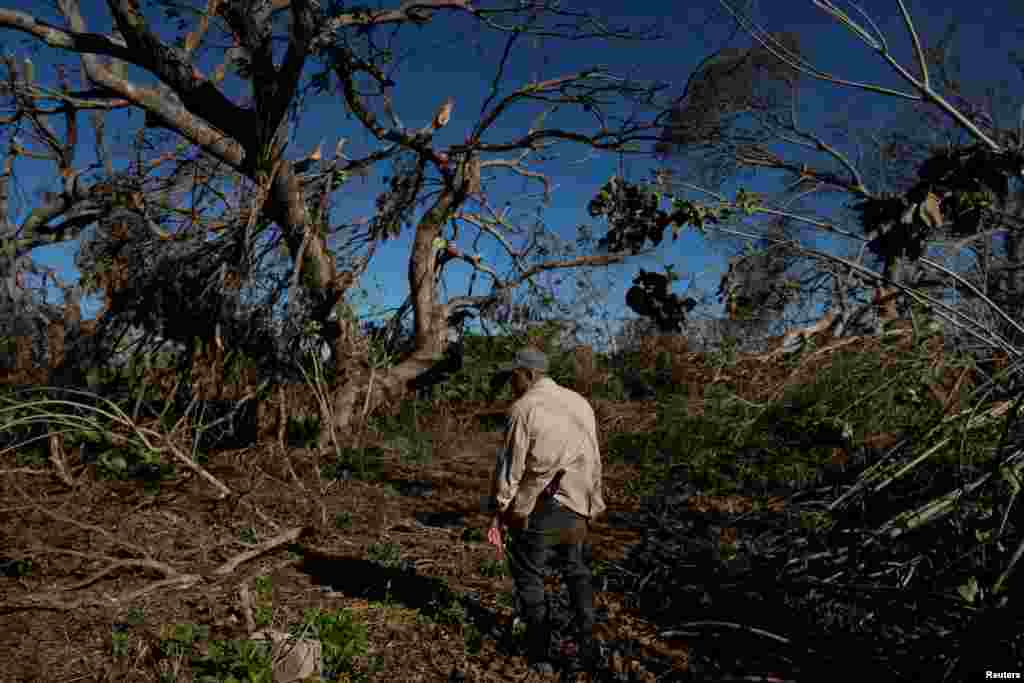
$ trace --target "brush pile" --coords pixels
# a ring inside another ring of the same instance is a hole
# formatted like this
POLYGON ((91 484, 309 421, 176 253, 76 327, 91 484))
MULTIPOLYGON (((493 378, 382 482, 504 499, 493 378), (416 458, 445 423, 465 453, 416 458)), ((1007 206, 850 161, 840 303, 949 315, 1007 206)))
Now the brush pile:
MULTIPOLYGON (((1012 600, 1013 568, 1024 546, 1019 513, 1012 510, 1024 458, 1012 414, 994 466, 947 468, 921 466, 922 454, 942 448, 938 432, 905 439, 886 452, 862 454, 860 467, 827 487, 775 489, 773 498, 707 495, 684 467, 675 467, 644 505, 646 531, 642 542, 631 548, 626 558, 607 569, 606 588, 632 596, 633 606, 657 623, 661 639, 685 639, 690 645, 689 675, 726 680, 733 676, 756 680, 816 680, 839 671, 882 680, 962 680, 986 671, 1019 671, 1022 667, 1024 622, 1012 600)), ((1009 405, 1003 403, 975 416, 976 428, 1007 413, 1009 405)))

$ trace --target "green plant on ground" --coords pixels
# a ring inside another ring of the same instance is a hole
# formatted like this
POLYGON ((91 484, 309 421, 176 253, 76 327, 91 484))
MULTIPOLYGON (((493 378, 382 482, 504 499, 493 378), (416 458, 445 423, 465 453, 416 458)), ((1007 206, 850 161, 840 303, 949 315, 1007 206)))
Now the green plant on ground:
POLYGON ((270 597, 272 590, 272 578, 265 575, 256 576, 255 583, 255 589, 259 597, 270 597))
POLYGON ((725 336, 720 343, 709 355, 709 366, 717 370, 735 365, 740 346, 739 341, 735 336, 725 336))
POLYGON ((255 599, 254 620, 259 627, 265 627, 271 625, 273 618, 273 585, 271 577, 264 575, 255 578, 255 589, 256 595, 255 599))
POLYGON ((301 544, 297 543, 287 544, 287 556, 289 562, 296 562, 301 561, 306 554, 306 548, 301 544))
POLYGON ((478 627, 473 624, 468 624, 463 626, 463 637, 465 650, 468 655, 476 655, 480 653, 483 643, 483 637, 478 627))
POLYGON ((626 399, 626 394, 625 383, 622 377, 614 373, 608 375, 607 381, 595 384, 592 390, 592 398, 598 400, 621 401, 626 399))
POLYGON ((321 432, 321 419, 319 415, 288 417, 286 428, 286 439, 289 446, 300 448, 308 448, 314 446, 319 440, 321 432))
POLYGON ((368 660, 366 674, 367 672, 368 677, 374 674, 378 674, 383 673, 385 664, 384 659, 381 655, 371 655, 368 660))
POLYGON ((472 543, 478 543, 484 541, 484 534, 481 529, 474 527, 466 527, 463 531, 460 538, 463 542, 472 543))
POLYGON ((127 656, 129 648, 129 635, 128 631, 115 625, 112 629, 111 634, 111 653, 114 658, 121 658, 127 656))
POLYGON ((166 658, 181 657, 187 657, 191 655, 197 643, 209 639, 209 626, 199 625, 187 623, 165 624, 160 628, 159 645, 159 651, 166 658))
POLYGON ((258 606, 254 611, 254 622, 259 627, 267 627, 273 622, 273 608, 270 606, 258 606))
POLYGON ((190 661, 194 682, 199 683, 272 683, 274 679, 273 672, 273 660, 271 642, 264 640, 217 640, 209 643, 205 654, 194 654, 190 661))
POLYGON ((367 556, 370 561, 381 565, 386 568, 395 568, 399 566, 400 562, 401 549, 399 545, 392 543, 372 543, 367 550, 367 556))
POLYGON ((527 627, 525 622, 517 617, 514 619, 511 632, 512 637, 514 641, 521 641, 525 639, 527 627))
MULTIPOLYGON (((166 625, 161 629, 160 654, 165 658, 172 658, 179 662, 188 661, 193 681, 205 683, 273 683, 272 643, 268 640, 223 640, 209 641, 209 628, 186 624, 166 625)), ((323 680, 337 680, 342 676, 347 676, 347 680, 365 680, 365 674, 356 675, 356 659, 366 655, 368 643, 366 626, 358 622, 348 610, 331 611, 307 610, 301 623, 292 626, 289 630, 290 637, 316 639, 322 643, 323 680)), ((165 671, 160 678, 170 681, 180 680, 174 674, 165 671)), ((380 670, 380 661, 371 661, 367 673, 380 670)), ((266 589, 270 583, 265 583, 261 588, 266 589)))
POLYGON ((15 456, 15 462, 18 467, 34 468, 44 466, 48 459, 43 446, 34 446, 36 447, 20 449, 15 456))
POLYGON ((407 464, 424 464, 429 463, 433 455, 433 442, 418 433, 414 436, 396 435, 385 444, 390 448, 397 450, 401 461, 407 464))
POLYGON ((23 578, 31 575, 34 568, 34 562, 29 558, 19 558, 13 559, 0 557, 0 576, 6 576, 12 578, 23 578))
POLYGON ((345 511, 347 512, 340 512, 335 514, 334 521, 335 528, 342 530, 351 528, 353 520, 352 513, 345 511))
POLYGON ((510 591, 504 591, 497 594, 496 601, 499 606, 505 608, 512 608, 515 604, 515 594, 510 591))
POLYGON ((662 440, 662 435, 658 433, 641 433, 617 432, 609 436, 606 451, 606 461, 610 463, 640 463, 649 461, 657 451, 662 440))
POLYGON ((643 464, 638 473, 627 481, 624 485, 624 493, 629 496, 636 496, 640 497, 652 495, 656 492, 658 484, 664 480, 669 468, 665 465, 653 464, 643 464))
POLYGON ((639 464, 639 473, 627 486, 629 494, 642 495, 650 493, 673 465, 682 468, 686 480, 695 482, 704 493, 724 494, 756 487, 764 491, 777 486, 803 485, 815 481, 837 447, 850 448, 864 435, 884 431, 912 432, 929 428, 940 415, 924 382, 933 373, 934 362, 917 350, 894 352, 884 359, 877 354, 836 354, 833 363, 813 376, 812 381, 790 386, 774 400, 759 404, 737 398, 721 383, 706 387, 703 412, 691 415, 684 396, 677 395, 660 399, 658 427, 648 434, 612 434, 606 451, 609 463, 626 460, 639 464), (757 458, 737 460, 736 453, 757 453, 757 458), (659 463, 654 454, 665 455, 659 463))
POLYGON ((445 625, 453 625, 462 624, 466 618, 466 609, 457 599, 451 602, 436 614, 435 619, 437 622, 445 625))
POLYGON ((45 440, 48 433, 59 433, 64 437, 66 450, 74 451, 85 445, 89 451, 99 451, 96 461, 96 475, 102 479, 121 479, 134 478, 155 485, 175 472, 174 466, 165 462, 162 452, 153 445, 158 435, 152 430, 141 428, 113 401, 89 392, 40 386, 26 395, 0 392, 0 432, 11 445, 0 450, 0 455, 9 450, 35 452, 32 457, 44 457, 40 442, 45 440), (114 433, 115 426, 128 433, 114 433))
POLYGON ((325 480, 333 480, 351 477, 368 481, 372 481, 380 478, 383 467, 383 450, 375 445, 363 448, 345 447, 338 449, 333 460, 323 464, 320 468, 320 477, 325 480))
POLYGON ((393 437, 398 436, 404 436, 408 438, 416 438, 419 433, 419 415, 429 407, 429 402, 412 397, 401 402, 397 411, 373 416, 369 418, 368 423, 372 429, 381 434, 393 437))
POLYGON ((466 615, 465 608, 460 597, 439 579, 435 584, 432 594, 426 605, 417 617, 418 623, 427 623, 434 622, 445 625, 455 625, 463 623, 466 615))
POLYGON ((305 611, 303 622, 291 629, 291 634, 318 639, 322 645, 323 669, 323 679, 334 680, 341 675, 355 670, 356 659, 367 655, 368 635, 366 625, 356 620, 354 614, 350 610, 323 611, 314 609, 305 611))
POLYGON ((498 560, 494 559, 484 559, 480 561, 479 571, 482 576, 490 578, 501 578, 510 575, 507 559, 498 560))

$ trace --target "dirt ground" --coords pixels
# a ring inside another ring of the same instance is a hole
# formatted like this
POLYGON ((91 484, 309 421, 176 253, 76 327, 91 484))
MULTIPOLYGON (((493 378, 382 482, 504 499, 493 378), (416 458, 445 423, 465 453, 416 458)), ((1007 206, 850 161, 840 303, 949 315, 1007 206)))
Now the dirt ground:
MULTIPOLYGON (((235 494, 221 501, 213 487, 198 476, 183 474, 151 493, 133 481, 97 481, 90 470, 77 471, 78 484, 70 490, 44 469, 0 474, 0 556, 31 559, 31 570, 0 575, 0 681, 158 680, 152 656, 170 624, 190 623, 209 627, 209 639, 239 639, 248 636, 239 587, 252 589, 258 577, 269 577, 272 588, 272 626, 281 630, 300 622, 305 609, 354 610, 368 627, 368 660, 375 657, 378 669, 369 680, 438 681, 460 671, 467 681, 524 680, 529 674, 523 658, 502 638, 511 625, 512 609, 498 597, 513 590, 511 578, 483 576, 482 562, 495 559, 495 550, 482 540, 490 518, 480 510, 480 498, 486 494, 501 433, 465 430, 435 436, 433 454, 425 464, 410 464, 388 449, 378 481, 337 480, 326 488, 317 473, 325 460, 311 451, 261 447, 212 455, 207 469, 235 494), (462 625, 417 620, 438 578, 468 601, 467 616, 484 637, 479 653, 466 654, 462 625), (367 558, 372 544, 397 544, 405 569, 387 569, 367 558), (302 535, 297 546, 279 544, 262 554, 239 555, 291 532, 302 535), (334 523, 347 512, 351 525, 334 523), (467 528, 480 530, 480 536, 467 536, 467 528)), ((658 642, 653 628, 598 578, 599 640, 630 657, 616 655, 611 665, 632 680, 654 680, 641 663, 650 656, 682 672, 686 666, 686 644, 658 642)), ((621 559, 642 532, 636 520, 640 501, 624 495, 624 485, 636 473, 631 465, 605 463, 605 491, 609 513, 592 527, 593 563, 621 559)))

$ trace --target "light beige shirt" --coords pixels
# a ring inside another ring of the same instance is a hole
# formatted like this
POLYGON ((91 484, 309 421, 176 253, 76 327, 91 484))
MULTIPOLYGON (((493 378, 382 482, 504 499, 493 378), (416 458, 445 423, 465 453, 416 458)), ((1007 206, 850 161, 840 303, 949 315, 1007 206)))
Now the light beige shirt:
POLYGON ((597 437, 595 414, 589 402, 580 394, 559 385, 549 378, 541 378, 509 408, 505 447, 498 457, 491 492, 499 510, 504 511, 511 505, 510 516, 521 521, 530 514, 541 494, 559 470, 565 470, 555 496, 560 503, 572 510, 593 520, 602 514, 606 508, 602 495, 602 468, 597 437))

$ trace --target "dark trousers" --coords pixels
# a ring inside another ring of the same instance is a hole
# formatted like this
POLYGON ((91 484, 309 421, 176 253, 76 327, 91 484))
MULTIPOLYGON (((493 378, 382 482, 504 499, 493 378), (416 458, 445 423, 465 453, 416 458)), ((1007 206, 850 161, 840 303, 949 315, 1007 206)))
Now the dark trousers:
POLYGON ((591 635, 594 624, 594 613, 592 575, 588 565, 589 549, 586 543, 588 520, 557 502, 553 497, 542 495, 528 518, 524 529, 510 530, 511 541, 509 553, 509 563, 522 615, 527 624, 539 624, 547 619, 543 576, 554 558, 559 561, 563 579, 568 587, 577 630, 582 634, 591 635))

